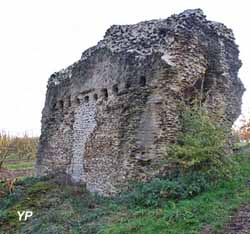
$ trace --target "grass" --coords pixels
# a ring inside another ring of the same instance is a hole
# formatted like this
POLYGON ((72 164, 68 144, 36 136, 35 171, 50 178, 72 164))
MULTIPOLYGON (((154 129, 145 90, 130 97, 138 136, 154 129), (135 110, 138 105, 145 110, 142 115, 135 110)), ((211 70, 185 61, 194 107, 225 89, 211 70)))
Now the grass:
POLYGON ((130 233, 137 234, 150 234, 154 233, 169 234, 190 234, 201 233, 202 228, 207 224, 211 225, 216 233, 220 233, 222 230, 225 223, 229 221, 230 214, 240 206, 241 204, 250 202, 250 193, 249 188, 243 188, 243 186, 239 187, 239 183, 235 181, 226 183, 215 189, 215 191, 210 191, 203 194, 192 199, 188 199, 177 202, 167 202, 163 208, 155 209, 139 209, 138 211, 129 213, 126 218, 118 218, 116 222, 109 225, 104 229, 103 233, 112 234, 126 234, 130 233))
MULTIPOLYGON (((234 157, 235 161, 239 162, 238 166, 234 166, 237 171, 232 178, 220 181, 217 185, 210 186, 196 194, 184 197, 178 196, 165 197, 165 195, 155 202, 162 193, 157 193, 164 187, 158 187, 170 183, 153 183, 145 184, 141 187, 145 193, 139 194, 138 190, 134 190, 115 198, 102 198, 94 194, 91 194, 83 188, 79 189, 68 185, 58 185, 54 179, 43 178, 39 179, 35 178, 28 178, 19 181, 16 185, 15 193, 11 194, 0 200, 0 233, 33 233, 42 234, 49 233, 74 234, 78 233, 93 234, 179 234, 196 234, 200 233, 204 225, 210 225, 216 234, 221 233, 226 222, 228 222, 230 217, 241 205, 250 203, 250 190, 249 186, 250 170, 250 154, 245 153, 234 157), (33 210, 34 216, 26 222, 18 222, 17 210, 27 210, 25 209, 33 210)), ((171 191, 175 188, 175 184, 171 184, 171 191)), ((178 183, 177 188, 184 185, 178 183)), ((185 190, 175 190, 179 193, 185 190)))
POLYGON ((18 154, 14 152, 12 153, 11 153, 7 156, 6 161, 7 162, 10 160, 21 161, 25 161, 29 160, 31 161, 33 160, 34 162, 35 158, 30 156, 31 155, 18 155, 18 154))
MULTIPOLYGON (((12 153, 8 155, 6 159, 9 160, 21 160, 18 156, 17 154, 13 153, 12 153)), ((27 158, 22 158, 25 159, 27 158)))
POLYGON ((250 189, 248 184, 250 176, 250 155, 243 154, 235 158, 235 160, 239 161, 239 170, 237 176, 227 181, 221 181, 221 183, 205 192, 193 198, 179 201, 166 201, 164 206, 162 208, 154 209, 147 208, 147 209, 130 210, 126 217, 117 218, 104 228, 103 233, 108 234, 126 234, 130 233, 137 234, 149 234, 153 233, 168 234, 196 234, 200 233, 204 225, 210 225, 213 229, 214 233, 222 233, 223 227, 229 220, 231 214, 235 211, 243 204, 250 204, 250 189))
POLYGON ((9 195, 0 201, 0 233, 49 233, 95 233, 101 227, 101 218, 110 211, 109 207, 106 203, 105 199, 100 199, 94 195, 89 193, 83 188, 79 189, 68 185, 61 186, 54 181, 46 178, 39 179, 35 178, 27 178, 17 183, 15 193, 9 195), (17 212, 23 210, 31 210, 34 214, 30 222, 19 222, 17 212))
POLYGON ((34 166, 35 162, 33 161, 25 162, 21 161, 17 161, 19 162, 11 163, 7 163, 9 162, 4 163, 4 167, 10 170, 25 169, 34 169, 34 166))

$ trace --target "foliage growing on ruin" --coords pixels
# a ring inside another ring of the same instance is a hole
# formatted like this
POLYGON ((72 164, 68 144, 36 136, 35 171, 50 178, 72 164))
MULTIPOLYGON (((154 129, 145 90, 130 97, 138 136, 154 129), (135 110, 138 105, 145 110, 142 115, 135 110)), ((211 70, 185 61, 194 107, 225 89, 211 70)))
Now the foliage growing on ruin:
POLYGON ((69 185, 62 186, 56 183, 53 178, 27 178, 24 180, 20 180, 15 184, 16 188, 14 193, 8 194, 0 200, 0 234, 8 233, 12 234, 21 233, 57 233, 66 234, 73 233, 98 234, 153 233, 161 233, 165 234, 184 233, 186 234, 201 233, 202 228, 206 225, 210 225, 215 233, 222 230, 225 223, 229 222, 232 212, 236 210, 244 204, 250 202, 249 178, 250 174, 250 154, 234 155, 232 160, 237 163, 238 174, 231 178, 226 180, 223 178, 219 183, 205 188, 204 174, 200 173, 193 173, 188 176, 182 178, 182 183, 176 178, 171 180, 167 179, 156 179, 146 183, 138 185, 128 193, 120 195, 119 200, 115 197, 111 198, 104 198, 90 193, 83 188, 79 191, 75 192, 73 187, 69 185), (17 208, 21 210, 30 209, 34 212, 34 216, 25 222, 19 222, 16 211, 17 208), (190 191, 195 191, 195 194, 186 197, 184 192, 181 198, 182 191, 188 186, 190 191), (201 190, 197 190, 199 183, 201 190))
POLYGON ((121 194, 120 201, 127 204, 130 208, 137 207, 145 207, 143 208, 152 207, 161 207, 165 205, 166 200, 171 200, 176 201, 193 197, 207 190, 213 185, 213 181, 210 181, 210 178, 204 173, 197 172, 199 173, 190 173, 187 175, 174 178, 155 178, 147 183, 138 183, 134 186, 132 190, 127 193, 121 194))
POLYGON ((191 171, 201 171, 213 175, 230 175, 230 157, 227 156, 226 149, 229 131, 226 127, 221 125, 210 118, 207 111, 203 108, 195 106, 184 112, 182 116, 182 124, 183 130, 180 134, 177 143, 170 145, 167 149, 167 161, 174 166, 184 174, 191 171))
POLYGON ((179 233, 191 234, 206 233, 222 233, 224 229, 224 225, 232 220, 232 213, 239 209, 244 204, 249 203, 250 199, 250 191, 248 186, 246 186, 246 181, 248 181, 250 171, 249 164, 249 155, 240 155, 237 160, 234 156, 235 161, 240 164, 240 174, 228 180, 222 179, 221 183, 214 187, 210 187, 208 191, 204 192, 193 198, 189 198, 178 201, 166 200, 163 207, 152 208, 152 207, 139 209, 138 207, 126 213, 118 214, 120 213, 112 214, 114 216, 108 219, 111 220, 101 233, 110 234, 120 234, 131 233, 135 234, 148 233, 174 234, 179 233), (211 232, 204 232, 204 226, 211 226, 211 232))

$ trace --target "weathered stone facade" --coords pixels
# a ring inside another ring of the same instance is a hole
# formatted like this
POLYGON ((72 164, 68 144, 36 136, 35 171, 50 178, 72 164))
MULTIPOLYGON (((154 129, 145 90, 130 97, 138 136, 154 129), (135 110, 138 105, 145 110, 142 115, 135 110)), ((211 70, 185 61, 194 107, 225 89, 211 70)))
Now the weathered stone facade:
POLYGON ((130 180, 146 180, 158 174, 161 170, 167 144, 175 142, 177 134, 180 130, 179 118, 180 110, 180 104, 188 105, 197 94, 203 85, 203 93, 202 102, 213 112, 220 112, 225 120, 232 124, 240 113, 241 99, 244 88, 237 74, 242 62, 238 58, 239 52, 232 31, 220 23, 208 21, 201 10, 196 10, 188 10, 163 20, 155 20, 142 22, 134 25, 114 25, 107 31, 103 40, 83 53, 81 59, 69 67, 52 75, 49 80, 45 106, 43 111, 42 122, 42 129, 36 169, 39 176, 44 175, 62 173, 67 174, 73 182, 85 184, 90 191, 105 195, 110 195, 125 187, 130 180))

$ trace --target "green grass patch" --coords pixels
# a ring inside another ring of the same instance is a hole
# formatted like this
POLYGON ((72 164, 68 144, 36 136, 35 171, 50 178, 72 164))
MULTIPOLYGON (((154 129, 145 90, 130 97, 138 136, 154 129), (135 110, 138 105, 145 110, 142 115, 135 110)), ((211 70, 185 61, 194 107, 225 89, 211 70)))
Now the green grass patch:
POLYGON ((250 192, 249 188, 244 187, 242 183, 239 188, 239 183, 236 181, 227 183, 215 188, 215 191, 207 192, 192 199, 187 199, 177 202, 171 201, 167 202, 163 208, 155 209, 140 209, 135 212, 132 209, 128 214, 126 218, 123 217, 117 222, 107 226, 103 231, 103 233, 113 234, 128 234, 126 233, 141 234, 163 233, 166 234, 188 234, 201 233, 202 227, 206 224, 211 225, 217 233, 222 230, 223 226, 229 219, 229 215, 242 204, 250 202, 250 192))
POLYGON ((101 232, 105 234, 126 234, 130 233, 137 234, 150 234, 154 233, 167 234, 199 234, 206 223, 213 227, 214 233, 221 233, 225 224, 229 221, 229 216, 243 204, 250 204, 250 187, 246 186, 250 177, 250 155, 241 155, 234 158, 240 164, 237 166, 238 172, 234 177, 226 181, 222 181, 217 185, 209 188, 208 191, 204 192, 199 195, 189 199, 184 199, 179 201, 173 200, 165 201, 164 207, 156 208, 146 208, 138 207, 132 208, 127 212, 126 216, 119 217, 114 214, 115 217, 110 217, 111 222, 101 232))
POLYGON ((31 160, 34 158, 30 157, 30 155, 26 154, 28 155, 23 155, 21 156, 14 152, 12 153, 11 153, 7 156, 6 160, 16 160, 20 161, 25 160, 31 160))
POLYGON ((4 167, 10 170, 25 169, 34 169, 35 163, 34 161, 27 162, 19 161, 20 162, 10 163, 6 162, 4 165, 4 167))
POLYGON ((10 153, 7 157, 6 159, 9 160, 20 160, 20 159, 17 154, 13 153, 10 153))
POLYGON ((74 234, 80 233, 87 234, 179 234, 196 234, 201 233, 202 228, 208 224, 214 229, 214 233, 220 233, 232 214, 243 204, 250 204, 250 190, 249 186, 250 170, 250 154, 242 154, 234 157, 235 164, 232 178, 222 179, 217 183, 210 183, 201 175, 177 180, 176 178, 170 179, 157 179, 145 184, 140 184, 133 187, 130 192, 124 193, 119 196, 112 198, 104 198, 88 192, 82 186, 80 189, 73 186, 57 184, 55 179, 41 178, 27 178, 17 182, 15 192, 0 200, 0 233, 28 233, 45 234, 49 233, 74 234), (17 210, 28 210, 34 211, 33 217, 29 220, 25 222, 18 222, 17 210))
POLYGON ((9 195, 0 201, 0 233, 9 233, 7 234, 18 233, 67 233, 84 233, 88 234, 95 233, 99 230, 102 225, 102 217, 111 212, 113 208, 109 205, 107 200, 89 193, 83 188, 78 188, 67 185, 60 185, 51 179, 50 180, 33 178, 27 178, 17 183, 15 193, 9 195), (28 221, 19 223, 17 211, 28 210, 33 211, 33 217, 28 221))

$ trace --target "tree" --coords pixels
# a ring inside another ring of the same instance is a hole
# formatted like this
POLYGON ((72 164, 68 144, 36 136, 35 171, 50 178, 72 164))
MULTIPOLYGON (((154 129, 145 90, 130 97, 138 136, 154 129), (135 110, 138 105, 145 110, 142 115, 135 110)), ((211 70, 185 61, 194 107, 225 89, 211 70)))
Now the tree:
POLYGON ((0 168, 2 168, 2 166, 8 155, 11 153, 12 147, 10 136, 7 135, 3 133, 0 133, 0 168))
POLYGON ((182 116, 182 126, 183 130, 178 139, 177 144, 173 144, 167 147, 167 161, 172 165, 173 165, 183 173, 195 171, 201 171, 206 173, 219 174, 227 174, 228 170, 227 165, 229 164, 230 158, 226 154, 226 147, 229 131, 225 127, 220 125, 211 119, 208 114, 206 110, 200 107, 194 106, 194 107, 184 112, 182 116))
POLYGON ((37 137, 31 137, 26 134, 20 137, 15 136, 17 137, 10 136, 3 132, 0 132, 0 168, 2 167, 4 162, 6 158, 12 154, 20 160, 26 159, 30 160, 36 158, 38 139, 37 137))

